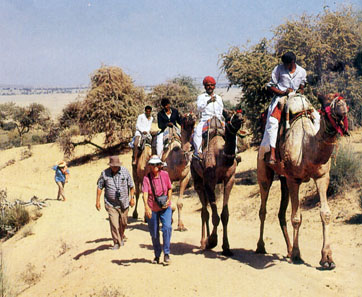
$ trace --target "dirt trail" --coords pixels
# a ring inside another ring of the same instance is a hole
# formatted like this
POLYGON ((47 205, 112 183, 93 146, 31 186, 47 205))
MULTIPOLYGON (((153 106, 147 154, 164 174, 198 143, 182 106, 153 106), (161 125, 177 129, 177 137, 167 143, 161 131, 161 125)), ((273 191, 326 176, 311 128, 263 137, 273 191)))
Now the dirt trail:
MULTIPOLYGON (((286 249, 277 218, 279 203, 279 181, 274 182, 269 200, 265 232, 267 255, 254 254, 258 237, 259 227, 258 209, 259 205, 258 186, 249 182, 255 177, 256 150, 248 150, 242 154, 243 161, 238 166, 236 184, 232 191, 230 202, 229 239, 234 256, 229 259, 221 255, 222 226, 219 230, 219 244, 214 250, 201 252, 199 246, 201 231, 200 204, 193 188, 187 190, 184 202, 184 222, 189 231, 180 233, 173 230, 171 242, 171 265, 167 267, 150 264, 153 257, 151 241, 146 225, 140 220, 129 219, 128 242, 118 251, 109 250, 111 243, 107 214, 102 204, 102 210, 98 213, 95 208, 96 181, 101 171, 107 167, 105 159, 70 168, 71 178, 65 189, 68 199, 65 203, 49 199, 49 206, 43 210, 43 216, 28 226, 34 234, 25 237, 23 230, 2 245, 5 268, 4 273, 14 295, 23 296, 123 296, 211 296, 362 296, 362 271, 359 266, 362 261, 362 226, 344 223, 350 217, 361 212, 358 205, 356 191, 350 191, 344 198, 330 201, 333 217, 331 228, 332 249, 337 268, 332 271, 319 271, 320 250, 322 245, 322 230, 318 206, 304 211, 300 240, 301 253, 306 264, 294 265, 285 257, 286 249), (30 287, 24 283, 25 275, 35 277, 30 287), (34 267, 24 275, 28 262, 34 267), (37 273, 40 279, 36 283, 37 273)), ((33 156, 0 170, 1 187, 6 186, 10 197, 17 197, 27 200, 34 195, 43 198, 56 199, 56 189, 51 166, 63 156, 55 145, 33 146, 33 156)), ((0 164, 20 155, 20 148, 1 152, 0 164)), ((358 133, 348 141, 361 151, 362 133, 358 133)), ((303 186, 303 193, 310 196, 315 186, 310 183, 303 186)), ((130 168, 130 153, 122 156, 125 167, 130 168)), ((83 149, 78 154, 86 153, 88 149, 83 149)), ((139 211, 143 213, 142 202, 139 211)), ((290 234, 292 228, 288 222, 290 234)))

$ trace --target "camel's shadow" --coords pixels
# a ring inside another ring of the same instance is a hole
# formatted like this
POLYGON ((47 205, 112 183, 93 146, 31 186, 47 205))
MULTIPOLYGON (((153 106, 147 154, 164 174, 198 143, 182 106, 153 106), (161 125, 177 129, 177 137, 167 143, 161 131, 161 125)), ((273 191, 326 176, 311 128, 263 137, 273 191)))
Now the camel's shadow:
POLYGON ((110 261, 115 264, 117 264, 123 266, 130 266, 132 264, 143 263, 147 263, 151 264, 152 262, 153 261, 143 258, 135 258, 133 259, 114 260, 110 261))

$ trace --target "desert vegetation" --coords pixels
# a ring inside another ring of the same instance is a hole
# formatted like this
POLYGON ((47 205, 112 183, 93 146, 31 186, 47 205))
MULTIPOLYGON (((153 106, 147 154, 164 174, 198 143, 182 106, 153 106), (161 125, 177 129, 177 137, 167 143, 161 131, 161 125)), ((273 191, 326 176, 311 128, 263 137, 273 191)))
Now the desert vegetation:
POLYGON ((327 8, 319 15, 310 15, 304 14, 287 21, 273 29, 273 35, 271 39, 264 38, 256 45, 247 44, 241 47, 232 46, 226 53, 221 55, 221 67, 225 72, 231 85, 242 87, 243 93, 240 103, 249 121, 249 125, 256 143, 260 141, 262 136, 260 115, 269 105, 271 97, 267 90, 266 85, 270 80, 270 76, 273 69, 280 61, 281 55, 287 51, 293 51, 297 57, 297 63, 307 70, 309 84, 305 88, 305 93, 317 107, 315 93, 341 93, 348 101, 350 108, 350 116, 349 120, 352 126, 362 126, 362 92, 360 87, 362 82, 361 69, 362 41, 361 32, 362 28, 360 12, 354 12, 351 7, 345 6, 336 11, 331 11, 327 8))

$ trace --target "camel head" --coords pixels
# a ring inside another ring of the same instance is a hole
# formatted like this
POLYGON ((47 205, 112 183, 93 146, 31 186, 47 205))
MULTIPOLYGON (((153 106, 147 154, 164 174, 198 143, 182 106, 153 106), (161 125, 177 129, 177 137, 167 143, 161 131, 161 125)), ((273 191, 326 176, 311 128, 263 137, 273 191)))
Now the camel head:
POLYGON ((348 130, 348 118, 347 120, 348 109, 349 109, 345 100, 340 94, 332 94, 324 95, 318 94, 318 99, 322 106, 322 113, 325 118, 334 129, 337 132, 341 135, 349 135, 348 130))
POLYGON ((193 131, 195 123, 196 123, 196 115, 191 112, 189 113, 187 113, 181 116, 181 125, 182 129, 186 130, 187 131, 193 131))
POLYGON ((230 111, 227 112, 231 114, 231 115, 228 121, 227 119, 227 123, 226 127, 231 133, 236 134, 239 129, 240 129, 242 125, 245 121, 244 117, 241 110, 237 110, 230 113, 230 111))

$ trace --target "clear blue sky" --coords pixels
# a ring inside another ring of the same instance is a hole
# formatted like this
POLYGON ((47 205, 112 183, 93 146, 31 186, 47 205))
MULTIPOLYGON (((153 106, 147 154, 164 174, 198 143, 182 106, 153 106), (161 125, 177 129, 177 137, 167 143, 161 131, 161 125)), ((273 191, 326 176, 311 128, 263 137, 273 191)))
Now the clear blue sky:
MULTIPOLYGON (((231 45, 244 45, 249 39, 254 44, 264 37, 271 37, 270 29, 284 22, 289 18, 303 13, 316 14, 323 10, 323 6, 327 5, 333 10, 344 1, 340 0, 207 0, 57 0, 0 0, 0 84, 18 84, 34 86, 67 86, 88 85, 90 74, 103 64, 120 67, 131 75, 137 85, 147 85, 161 83, 178 75, 186 75, 200 78, 206 75, 218 76, 220 72, 218 64, 219 55, 227 51, 231 45)), ((361 10, 360 0, 352 0, 348 3, 361 10)))

